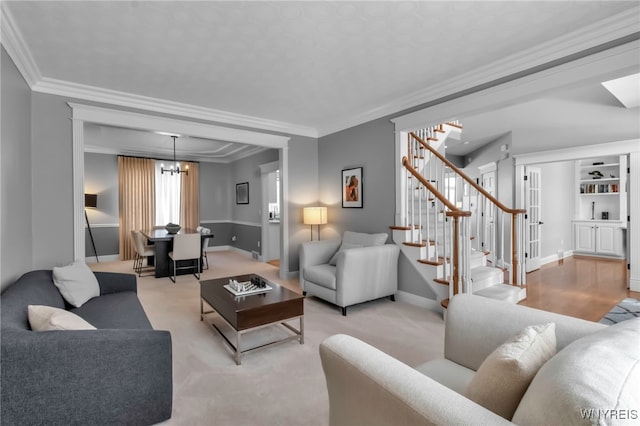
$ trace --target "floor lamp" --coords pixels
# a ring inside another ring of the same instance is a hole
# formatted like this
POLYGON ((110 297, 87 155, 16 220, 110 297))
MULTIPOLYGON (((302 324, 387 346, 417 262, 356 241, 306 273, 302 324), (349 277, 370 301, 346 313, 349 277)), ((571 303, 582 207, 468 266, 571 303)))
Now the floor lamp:
POLYGON ((92 245, 97 262, 99 263, 99 261, 92 232, 88 218, 86 210, 88 208, 97 208, 97 194, 85 194, 85 217, 92 245))
POLYGON ((311 225, 311 239, 313 242, 313 225, 318 225, 318 240, 320 240, 320 224, 327 224, 327 207, 304 207, 303 210, 303 223, 306 225, 311 225))

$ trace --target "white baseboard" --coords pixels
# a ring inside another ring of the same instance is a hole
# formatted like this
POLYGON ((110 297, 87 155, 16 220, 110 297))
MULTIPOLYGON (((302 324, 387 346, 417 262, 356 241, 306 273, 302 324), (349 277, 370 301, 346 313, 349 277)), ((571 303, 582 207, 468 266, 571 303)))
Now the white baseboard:
POLYGON ((232 246, 228 245, 222 245, 220 246, 211 246, 206 248, 205 251, 209 252, 222 251, 235 251, 249 257, 252 257, 252 253, 248 251, 232 246))
POLYGON ((299 278, 299 271, 284 271, 284 276, 282 275, 282 271, 280 277, 282 279, 292 279, 299 278))
POLYGON ((411 304, 418 307, 425 308, 438 313, 442 313, 442 309, 440 305, 436 300, 430 299, 420 296, 415 295, 404 291, 397 291, 396 296, 397 300, 400 301, 411 304))
MULTIPOLYGON (((558 261, 560 258, 557 253, 552 255, 548 256, 541 259, 541 265, 542 265, 558 261)), ((563 254, 562 259, 573 256, 573 250, 567 250, 563 252, 563 254)))

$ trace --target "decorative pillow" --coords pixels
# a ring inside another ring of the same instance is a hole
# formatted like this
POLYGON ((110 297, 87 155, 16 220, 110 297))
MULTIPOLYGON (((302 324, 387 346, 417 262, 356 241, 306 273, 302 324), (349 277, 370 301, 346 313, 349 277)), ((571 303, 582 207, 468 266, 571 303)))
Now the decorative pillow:
POLYGON ((522 399, 513 417, 513 421, 519 425, 560 424, 584 425, 601 424, 638 424, 640 420, 640 318, 624 321, 574 341, 560 351, 540 369, 522 399))
POLYGON ((330 260, 329 263, 331 265, 336 266, 338 254, 345 250, 363 247, 363 245, 361 244, 356 244, 345 242, 343 241, 339 249, 333 256, 330 260))
POLYGON ((53 279, 54 283, 66 301, 75 307, 79 307, 92 298, 100 295, 100 288, 96 277, 89 267, 82 260, 78 260, 67 266, 53 268, 53 279))
POLYGON ((494 350, 483 362, 469 384, 466 393, 467 397, 495 413, 509 420, 511 419, 528 387, 534 377, 542 365, 556 354, 556 346, 555 323, 546 324, 529 326, 494 350))
POLYGON ((95 330, 96 328, 82 318, 75 314, 65 310, 48 306, 38 305, 28 305, 28 317, 31 328, 34 331, 69 330, 95 330))
POLYGON ((349 231, 345 231, 343 234, 343 238, 342 241, 351 244, 358 244, 364 247, 371 246, 381 245, 385 244, 388 237, 386 233, 371 234, 365 233, 361 233, 349 231))

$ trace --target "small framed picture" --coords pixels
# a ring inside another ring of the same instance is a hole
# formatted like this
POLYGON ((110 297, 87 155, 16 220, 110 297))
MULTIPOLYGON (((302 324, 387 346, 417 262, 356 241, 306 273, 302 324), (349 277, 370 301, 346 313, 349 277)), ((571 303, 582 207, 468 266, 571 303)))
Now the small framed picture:
POLYGON ((249 183, 247 182, 243 182, 245 183, 240 183, 236 184, 236 204, 249 204, 249 183))
POLYGON ((341 181, 342 189, 342 208, 363 208, 363 182, 362 178, 363 170, 362 166, 357 168, 345 169, 342 170, 342 177, 341 181))

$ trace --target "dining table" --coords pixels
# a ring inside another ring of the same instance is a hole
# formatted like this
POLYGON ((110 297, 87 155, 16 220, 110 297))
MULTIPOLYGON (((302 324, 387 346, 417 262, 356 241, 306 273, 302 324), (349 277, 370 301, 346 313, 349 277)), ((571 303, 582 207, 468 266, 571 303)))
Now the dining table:
MULTIPOLYGON (((149 266, 155 266, 155 278, 168 277, 173 274, 173 263, 169 257, 169 253, 173 250, 173 239, 176 235, 183 234, 191 234, 193 233, 200 234, 203 241, 213 237, 213 234, 201 234, 198 230, 189 228, 184 228, 176 233, 170 233, 164 228, 157 227, 147 230, 142 230, 141 233, 145 237, 149 244, 153 244, 155 248, 155 256, 148 256, 147 261, 149 266)), ((176 275, 193 273, 193 271, 178 269, 176 275)), ((179 267, 189 265, 189 260, 177 261, 179 267)), ((203 244, 201 244, 200 259, 200 269, 202 272, 202 250, 203 244)))

